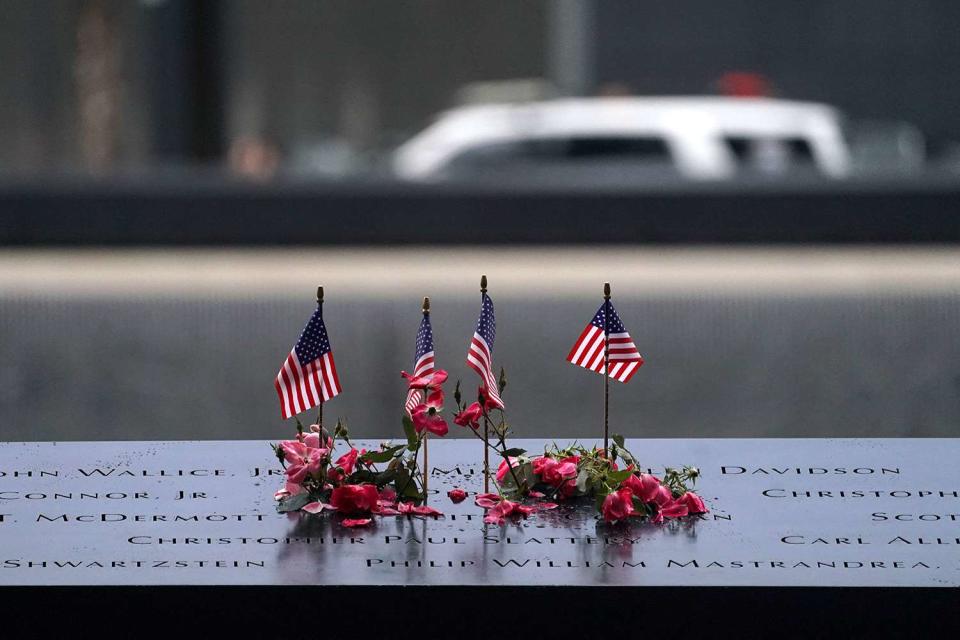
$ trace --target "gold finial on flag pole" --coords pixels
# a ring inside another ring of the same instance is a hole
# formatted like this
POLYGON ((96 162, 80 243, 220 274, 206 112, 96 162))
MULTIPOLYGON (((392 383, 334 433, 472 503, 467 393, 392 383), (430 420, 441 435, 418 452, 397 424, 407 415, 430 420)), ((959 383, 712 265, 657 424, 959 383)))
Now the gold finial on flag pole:
POLYGON ((602 373, 604 380, 604 456, 609 458, 609 428, 608 424, 609 402, 609 301, 611 297, 611 288, 609 282, 605 282, 603 287, 604 303, 604 365, 602 373))
POLYGON ((422 310, 424 314, 429 314, 430 310, 430 301, 429 297, 424 297, 423 300, 422 306, 422 310))

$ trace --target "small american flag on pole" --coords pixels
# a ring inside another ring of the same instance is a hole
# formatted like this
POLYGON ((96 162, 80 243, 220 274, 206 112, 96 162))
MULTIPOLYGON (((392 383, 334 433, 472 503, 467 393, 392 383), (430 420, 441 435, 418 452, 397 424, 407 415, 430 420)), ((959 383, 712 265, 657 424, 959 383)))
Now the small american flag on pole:
POLYGON ((468 365, 477 372, 481 379, 482 386, 486 391, 491 402, 496 406, 503 409, 505 405, 499 395, 497 381, 493 373, 492 360, 496 328, 493 304, 489 296, 484 292, 482 296, 482 306, 476 330, 468 350, 466 361, 468 365))
MULTIPOLYGON (((435 369, 434 350, 432 330, 429 313, 425 311, 416 337, 415 354, 412 376, 417 377, 429 375, 433 373, 435 369)), ((423 401, 423 396, 421 391, 417 389, 410 389, 405 404, 406 413, 411 414, 413 409, 423 401)))
POLYGON ((610 364, 609 377, 624 383, 630 380, 644 361, 610 301, 606 299, 591 321, 585 328, 567 356, 567 360, 572 363, 598 373, 603 373, 605 336, 609 335, 609 358, 610 364))
POLYGON ((277 375, 275 385, 280 401, 282 417, 286 419, 329 400, 338 395, 342 391, 338 377, 329 340, 322 316, 322 304, 319 304, 277 375))

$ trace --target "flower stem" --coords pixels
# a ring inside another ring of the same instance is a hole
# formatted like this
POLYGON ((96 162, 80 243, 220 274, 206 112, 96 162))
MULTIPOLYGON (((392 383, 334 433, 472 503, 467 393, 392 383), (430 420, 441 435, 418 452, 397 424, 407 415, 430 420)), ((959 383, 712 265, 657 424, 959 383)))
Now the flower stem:
MULTIPOLYGON (((406 490, 414 478, 414 474, 408 474, 407 480, 402 487, 399 488, 397 498, 398 502, 401 500, 406 490)), ((417 446, 413 453, 414 460, 417 461, 419 457, 419 453, 423 440, 422 436, 417 439, 417 446)), ((421 474, 421 486, 423 486, 422 479, 422 471, 421 474)), ((419 464, 416 464, 417 468, 419 469, 419 464)))
POLYGON ((484 432, 483 439, 485 444, 484 449, 484 492, 489 493, 490 472, 489 461, 489 439, 488 435, 489 431, 489 419, 484 415, 484 432))
MULTIPOLYGON (((489 439, 483 438, 489 448, 491 447, 506 461, 508 469, 518 489, 524 496, 529 490, 525 482, 521 485, 520 481, 516 474, 513 466, 510 461, 509 456, 505 455, 506 447, 505 438, 504 434, 499 431, 497 433, 501 450, 497 450, 495 446, 489 444, 489 439)), ((489 420, 489 414, 485 406, 481 403, 481 408, 486 425, 489 420)), ((478 433, 474 432, 477 437, 481 437, 478 433)))
POLYGON ((421 472, 424 502, 427 500, 428 482, 429 473, 428 452, 428 431, 424 431, 422 438, 423 446, 423 457, 424 467, 421 472))

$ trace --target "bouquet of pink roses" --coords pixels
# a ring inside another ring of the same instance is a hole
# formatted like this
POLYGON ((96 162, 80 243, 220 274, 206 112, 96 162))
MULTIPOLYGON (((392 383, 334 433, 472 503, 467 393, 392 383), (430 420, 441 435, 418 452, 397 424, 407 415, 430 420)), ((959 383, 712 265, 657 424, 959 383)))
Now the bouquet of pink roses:
POLYGON ((287 482, 275 495, 280 513, 302 511, 316 515, 323 511, 335 511, 347 517, 341 521, 347 527, 366 526, 372 522, 371 516, 420 515, 441 515, 440 511, 425 505, 424 476, 418 462, 418 454, 428 431, 438 435, 441 428, 446 432, 446 425, 438 414, 442 407, 442 385, 447 372, 439 370, 431 376, 411 380, 411 387, 427 391, 427 400, 402 419, 407 442, 395 445, 383 442, 377 450, 356 449, 350 441, 347 428, 339 421, 331 437, 316 423, 306 433, 298 420, 297 438, 271 445, 285 472, 287 482), (344 443, 349 450, 338 457, 334 451, 337 443, 344 443))
POLYGON ((641 472, 635 457, 625 448, 623 436, 614 435, 610 455, 596 447, 588 449, 577 444, 564 448, 555 445, 541 455, 529 456, 522 450, 513 450, 516 455, 503 460, 497 472, 496 479, 502 493, 514 498, 530 494, 543 496, 548 500, 560 501, 576 497, 592 496, 605 521, 611 523, 620 522, 632 517, 646 517, 656 524, 666 519, 705 513, 709 511, 703 501, 692 489, 699 474, 699 469, 687 466, 679 470, 667 468, 662 480, 654 475, 641 472), (621 470, 618 460, 625 466, 621 470))

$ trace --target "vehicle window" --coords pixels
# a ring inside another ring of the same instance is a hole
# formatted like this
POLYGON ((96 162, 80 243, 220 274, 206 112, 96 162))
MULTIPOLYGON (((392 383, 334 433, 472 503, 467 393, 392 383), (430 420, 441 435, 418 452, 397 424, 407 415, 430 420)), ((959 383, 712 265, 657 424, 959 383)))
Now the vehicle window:
POLYGON ((777 175, 789 172, 808 170, 812 171, 816 169, 813 153, 808 141, 801 138, 751 138, 730 136, 723 140, 732 154, 736 158, 739 170, 744 173, 770 174, 777 175))
POLYGON ((551 163, 616 160, 634 162, 638 161, 645 162, 671 163, 671 155, 666 141, 657 137, 634 138, 594 137, 578 137, 574 138, 559 138, 533 139, 480 146, 461 153, 451 161, 451 165, 463 168, 474 166, 486 166, 503 163, 524 162, 551 163))

